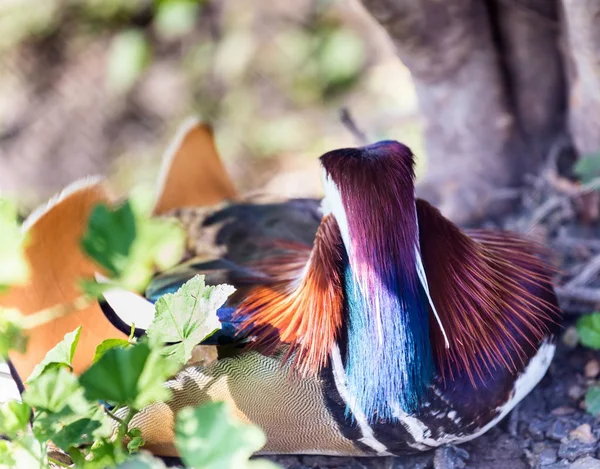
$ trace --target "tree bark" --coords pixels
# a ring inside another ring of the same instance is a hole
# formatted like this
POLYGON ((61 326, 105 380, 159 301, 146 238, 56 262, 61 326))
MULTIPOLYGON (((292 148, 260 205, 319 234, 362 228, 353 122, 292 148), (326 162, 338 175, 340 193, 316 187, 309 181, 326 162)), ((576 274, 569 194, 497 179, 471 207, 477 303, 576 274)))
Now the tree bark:
POLYGON ((565 134, 570 133, 578 154, 600 151, 600 0, 363 0, 363 4, 388 32, 396 45, 399 56, 412 73, 424 118, 428 166, 419 193, 440 207, 445 214, 459 223, 471 222, 507 207, 497 201, 498 190, 521 183, 526 173, 536 171, 558 141, 564 141, 565 134))
POLYGON ((581 155, 600 152, 600 0, 562 0, 563 11, 568 48, 566 52, 568 62, 569 92, 569 116, 570 130, 577 149, 581 155))
POLYGON ((411 71, 425 122, 425 133, 427 156, 427 177, 418 192, 441 208, 443 212, 459 222, 466 221, 464 214, 481 213, 487 204, 479 203, 483 199, 492 200, 494 188, 513 183, 512 160, 515 150, 522 145, 504 88, 504 82, 486 5, 479 0, 454 0, 450 1, 422 0, 364 0, 365 6, 390 34, 394 41, 400 58, 411 71), (470 183, 462 183, 467 175, 470 183))

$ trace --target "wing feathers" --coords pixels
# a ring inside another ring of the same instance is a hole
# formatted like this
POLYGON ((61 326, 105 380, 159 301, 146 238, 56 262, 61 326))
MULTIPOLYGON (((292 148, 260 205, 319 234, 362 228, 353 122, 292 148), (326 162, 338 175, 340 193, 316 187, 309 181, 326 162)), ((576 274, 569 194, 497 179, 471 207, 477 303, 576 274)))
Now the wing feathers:
POLYGON ((287 255, 270 259, 267 263, 262 264, 262 271, 270 275, 273 280, 273 284, 256 287, 243 302, 239 309, 240 314, 249 316, 246 326, 251 328, 258 338, 256 343, 264 347, 275 347, 280 341, 291 344, 288 355, 295 353, 296 368, 301 375, 315 374, 327 363, 329 353, 337 338, 342 322, 343 295, 342 288, 342 242, 339 228, 332 216, 325 216, 318 230, 313 250, 308 247, 302 248, 298 247, 287 255), (276 337, 271 333, 274 328, 277 332, 276 337))
POLYGON ((559 311, 551 282, 553 271, 541 258, 542 250, 534 244, 513 234, 476 231, 465 234, 425 201, 418 200, 417 209, 420 228, 420 240, 424 266, 430 284, 433 300, 449 335, 450 348, 445 348, 443 339, 436 328, 432 328, 432 341, 440 372, 444 378, 451 378, 457 373, 466 373, 473 383, 485 374, 504 367, 516 373, 548 332, 556 327, 559 311))

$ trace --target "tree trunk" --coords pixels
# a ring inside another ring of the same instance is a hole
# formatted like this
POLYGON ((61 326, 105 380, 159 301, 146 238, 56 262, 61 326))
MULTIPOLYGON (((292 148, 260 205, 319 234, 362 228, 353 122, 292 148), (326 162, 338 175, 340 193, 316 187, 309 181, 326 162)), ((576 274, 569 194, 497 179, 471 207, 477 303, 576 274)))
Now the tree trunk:
POLYGON ((419 186, 419 193, 439 206, 445 214, 460 223, 468 223, 507 207, 501 189, 521 184, 525 174, 537 170, 557 141, 570 131, 579 154, 600 150, 600 0, 550 0, 363 0, 364 5, 389 33, 397 48, 399 56, 412 73, 425 122, 425 133, 428 163, 425 179, 419 186), (570 66, 565 67, 565 55, 570 66))

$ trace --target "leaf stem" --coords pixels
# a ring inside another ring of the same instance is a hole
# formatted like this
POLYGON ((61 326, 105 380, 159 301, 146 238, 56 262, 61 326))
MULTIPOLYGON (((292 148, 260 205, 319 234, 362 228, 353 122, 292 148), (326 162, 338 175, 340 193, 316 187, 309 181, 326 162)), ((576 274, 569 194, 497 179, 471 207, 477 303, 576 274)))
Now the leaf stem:
POLYGON ((127 424, 125 421, 106 408, 104 408, 105 413, 111 418, 115 421, 121 426, 126 426, 127 424))

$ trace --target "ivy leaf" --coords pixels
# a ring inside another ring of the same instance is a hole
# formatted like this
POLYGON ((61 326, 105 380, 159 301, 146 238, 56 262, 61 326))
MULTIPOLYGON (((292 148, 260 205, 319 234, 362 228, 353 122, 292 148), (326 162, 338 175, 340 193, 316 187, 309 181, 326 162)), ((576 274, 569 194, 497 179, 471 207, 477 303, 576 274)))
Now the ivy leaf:
POLYGON ((593 415, 600 415, 600 387, 592 387, 586 392, 585 399, 586 406, 587 412, 593 415))
POLYGON ((576 324, 576 328, 582 344, 596 350, 600 349, 600 313, 594 311, 594 313, 583 316, 579 318, 576 324))
POLYGON ((29 383, 39 377, 47 368, 64 367, 72 368, 72 363, 74 355, 81 333, 81 326, 66 334, 61 342, 60 342, 47 353, 42 362, 35 366, 31 374, 25 382, 29 383))
POLYGON ((28 388, 22 396, 23 402, 39 410, 43 410, 49 412, 59 412, 70 404, 79 409, 82 397, 80 387, 76 377, 64 367, 59 368, 50 368, 36 379, 31 381, 28 388))
POLYGON ((240 469, 246 467, 250 456, 264 445, 266 441, 265 435, 258 427, 246 424, 234 418, 227 404, 223 402, 212 402, 197 408, 183 408, 177 416, 176 427, 176 446, 183 461, 190 467, 206 469, 240 469))
POLYGON ((81 241, 82 247, 86 253, 114 277, 120 276, 127 269, 128 257, 136 235, 136 225, 132 207, 128 201, 120 206, 114 209, 104 204, 99 204, 95 206, 89 217, 87 230, 81 241))
POLYGON ((163 295, 156 303, 156 316, 146 332, 150 339, 162 342, 179 342, 167 348, 167 353, 171 355, 182 365, 191 358, 193 347, 222 327, 216 313, 218 309, 234 291, 233 287, 228 285, 210 286, 205 285, 204 276, 197 275, 181 286, 176 293, 163 295))
POLYGON ((31 413, 31 409, 27 404, 16 401, 9 401, 0 404, 0 433, 12 438, 16 436, 18 432, 22 431, 27 427, 31 413))
POLYGON ((151 402, 168 399, 169 391, 163 385, 164 381, 176 371, 177 367, 162 354, 159 348, 151 348, 145 340, 127 348, 112 348, 106 351, 98 361, 82 374, 79 380, 85 391, 85 396, 90 400, 101 400, 122 405, 126 405, 138 410, 151 402))
POLYGON ((115 348, 127 348, 132 344, 126 339, 106 339, 98 345, 96 349, 94 354, 93 363, 95 363, 109 350, 115 348))
POLYGON ((22 284, 27 280, 29 273, 28 265, 24 253, 25 245, 23 235, 19 225, 16 207, 8 199, 0 198, 0 293, 4 292, 10 285, 22 284))

